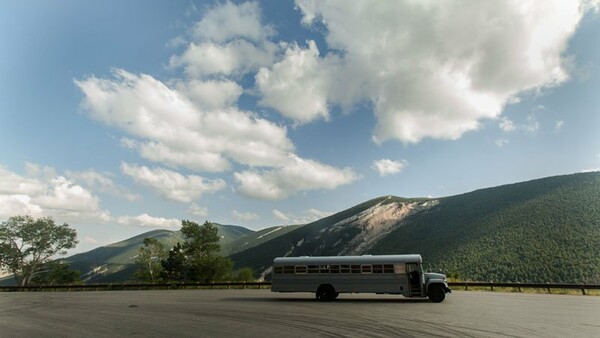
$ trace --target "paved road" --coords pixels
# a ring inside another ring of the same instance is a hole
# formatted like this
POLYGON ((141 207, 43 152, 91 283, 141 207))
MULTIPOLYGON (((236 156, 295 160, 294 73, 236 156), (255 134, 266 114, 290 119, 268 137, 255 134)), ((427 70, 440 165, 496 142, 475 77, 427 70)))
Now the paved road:
POLYGON ((406 299, 400 296, 376 295, 342 295, 333 303, 317 303, 312 294, 276 294, 266 290, 172 290, 166 291, 65 292, 29 293, 0 293, 0 337, 81 336, 185 336, 216 337, 247 336, 251 337, 364 336, 380 337, 403 336, 478 337, 494 336, 527 337, 585 337, 600 336, 600 297, 480 292, 455 292, 449 295, 443 303, 435 304, 428 301, 406 299))

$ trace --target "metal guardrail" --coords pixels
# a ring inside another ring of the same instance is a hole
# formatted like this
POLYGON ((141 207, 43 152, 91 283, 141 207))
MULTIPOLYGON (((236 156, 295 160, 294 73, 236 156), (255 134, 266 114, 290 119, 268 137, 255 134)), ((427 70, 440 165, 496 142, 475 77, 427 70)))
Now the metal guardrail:
POLYGON ((449 282, 449 287, 464 287, 464 290, 468 290, 469 287, 489 287, 492 292, 494 287, 501 288, 516 288, 518 292, 522 292, 522 288, 545 289, 550 294, 552 289, 562 289, 581 290, 582 294, 585 295, 585 290, 600 290, 600 284, 571 284, 549 283, 535 283, 491 282, 449 282))
MULTIPOLYGON (((0 291, 8 292, 39 291, 87 291, 85 290, 100 291, 129 290, 177 289, 202 288, 224 288, 241 287, 242 289, 251 288, 267 288, 271 286, 271 282, 226 282, 204 283, 191 283, 157 283, 153 284, 145 283, 100 284, 83 284, 61 285, 9 286, 0 286, 0 291)), ((563 289, 580 290, 584 296, 587 290, 600 290, 600 284, 568 284, 546 283, 521 283, 489 282, 448 282, 449 286, 455 289, 460 287, 467 291, 469 287, 490 288, 491 292, 495 288, 513 288, 521 292, 523 288, 543 289, 550 293, 552 289, 563 289)))
POLYGON ((88 290, 95 291, 137 290, 170 289, 208 288, 224 288, 228 289, 232 287, 240 287, 243 289, 254 287, 260 289, 263 287, 270 287, 271 282, 229 282, 199 283, 187 282, 185 283, 136 283, 106 284, 80 284, 58 285, 41 285, 19 286, 0 286, 0 291, 8 292, 39 291, 84 291, 88 290))

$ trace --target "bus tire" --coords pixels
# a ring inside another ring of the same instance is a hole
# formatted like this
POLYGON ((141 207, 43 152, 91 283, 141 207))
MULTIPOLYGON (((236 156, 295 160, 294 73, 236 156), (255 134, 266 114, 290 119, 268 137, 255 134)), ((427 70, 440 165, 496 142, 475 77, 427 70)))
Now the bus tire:
POLYGON ((443 287, 440 285, 434 284, 429 286, 428 291, 428 297, 431 301, 435 303, 439 303, 443 301, 445 298, 445 291, 443 287))
POLYGON ((320 301, 325 301, 323 302, 331 301, 335 299, 335 295, 336 293, 334 289, 331 285, 322 285, 317 289, 316 294, 316 299, 320 301))

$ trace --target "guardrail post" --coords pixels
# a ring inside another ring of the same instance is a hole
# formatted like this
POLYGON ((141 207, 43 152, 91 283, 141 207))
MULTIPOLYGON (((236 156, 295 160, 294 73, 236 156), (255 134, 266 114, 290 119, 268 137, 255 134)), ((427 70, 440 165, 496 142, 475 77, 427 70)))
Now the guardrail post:
POLYGON ((551 283, 547 282, 545 283, 548 285, 547 288, 549 294, 551 294, 551 290, 549 284, 551 283))
POLYGON ((583 283, 581 286, 582 295, 586 295, 585 290, 585 286, 583 283))
POLYGON ((491 281, 490 285, 491 291, 494 291, 494 287, 493 283, 495 282, 491 281))
POLYGON ((518 292, 522 292, 521 289, 521 287, 520 282, 517 282, 517 284, 518 292))

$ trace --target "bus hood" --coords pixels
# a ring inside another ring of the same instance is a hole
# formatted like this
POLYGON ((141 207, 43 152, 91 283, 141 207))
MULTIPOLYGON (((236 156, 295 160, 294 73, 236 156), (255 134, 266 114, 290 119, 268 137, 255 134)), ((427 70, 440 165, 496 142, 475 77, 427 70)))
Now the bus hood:
POLYGON ((430 280, 441 280, 445 282, 447 281, 446 277, 444 274, 438 273, 424 273, 426 281, 426 282, 430 280))

